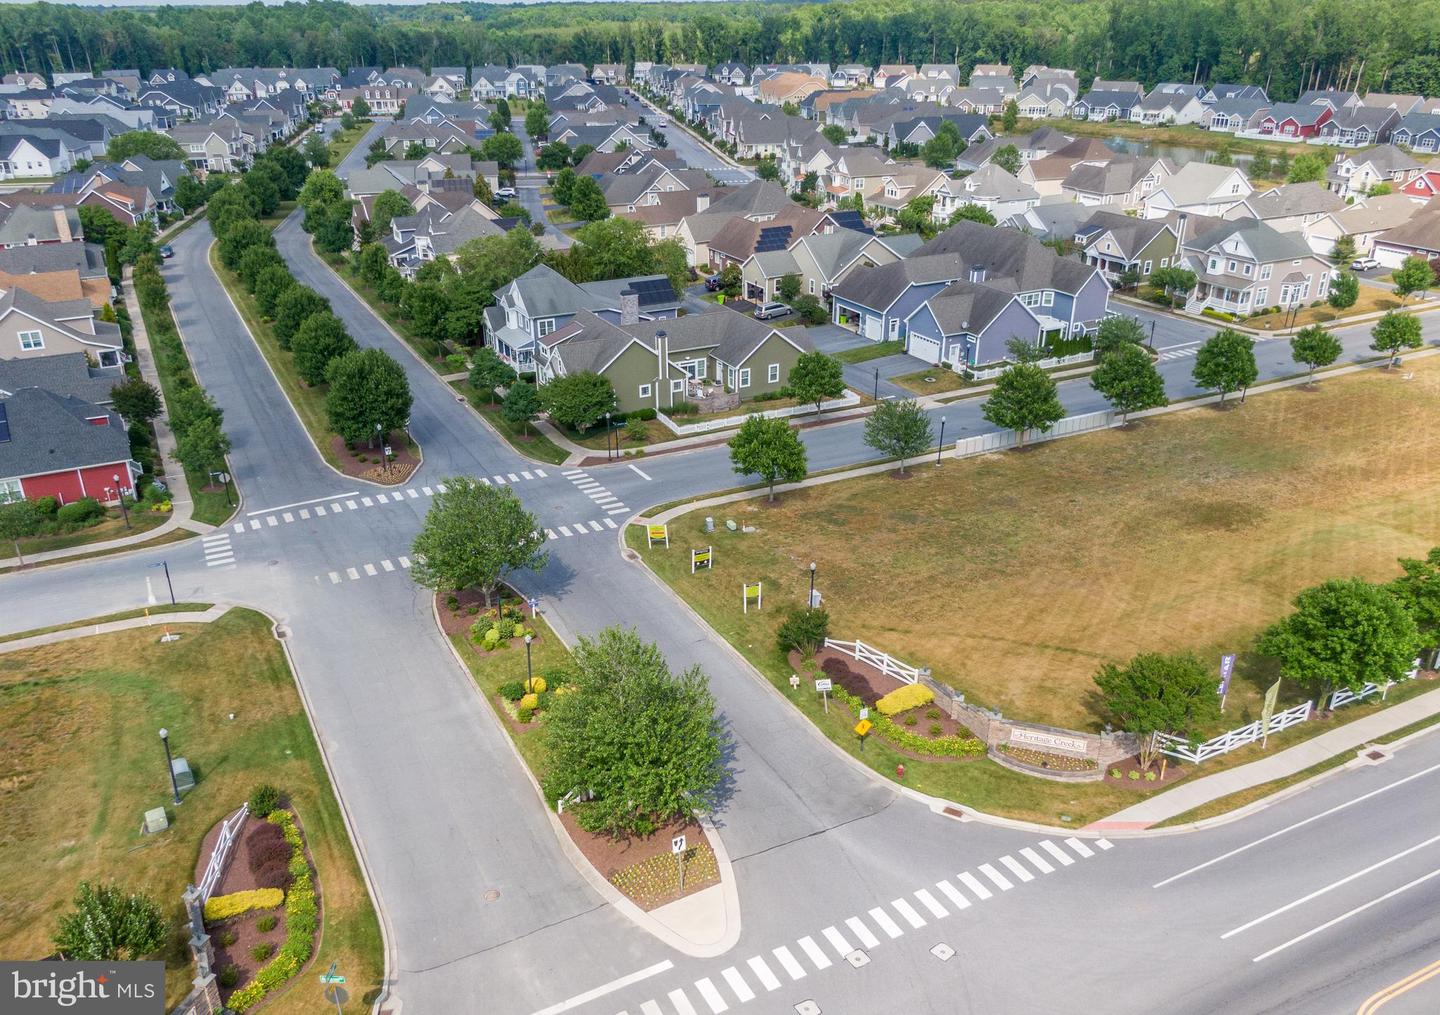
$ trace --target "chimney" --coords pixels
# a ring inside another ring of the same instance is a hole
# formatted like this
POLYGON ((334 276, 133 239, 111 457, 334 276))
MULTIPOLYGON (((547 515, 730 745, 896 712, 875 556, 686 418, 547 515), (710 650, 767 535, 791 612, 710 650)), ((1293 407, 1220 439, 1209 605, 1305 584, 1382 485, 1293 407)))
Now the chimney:
POLYGON ((978 283, 985 281, 986 270, 982 264, 973 264, 969 270, 969 282, 978 283))
POLYGON ((1184 212, 1179 212, 1177 218, 1177 227, 1176 231, 1177 245, 1177 251, 1183 243, 1185 236, 1185 228, 1187 220, 1187 214, 1184 212))
POLYGON ((620 323, 622 327, 638 324, 639 320, 639 298, 637 293, 632 289, 627 288, 620 293, 620 323))
POLYGON ((70 242, 73 238, 66 213, 63 207, 58 206, 53 209, 53 213, 60 242, 70 242))
POLYGON ((703 212, 707 210, 710 204, 711 196, 708 192, 704 192, 697 195, 696 204, 696 209, 697 213, 703 212))
POLYGON ((656 409, 661 407, 662 388, 669 405, 673 406, 673 396, 670 392, 670 388, 668 372, 668 337, 665 329, 659 329, 655 334, 657 357, 657 378, 654 393, 656 409))

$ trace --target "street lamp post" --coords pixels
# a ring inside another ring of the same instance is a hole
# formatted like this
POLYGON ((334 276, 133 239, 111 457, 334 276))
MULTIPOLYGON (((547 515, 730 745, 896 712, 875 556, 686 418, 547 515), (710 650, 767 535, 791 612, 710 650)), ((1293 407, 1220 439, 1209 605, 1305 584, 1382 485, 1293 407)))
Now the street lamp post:
POLYGON ((807 603, 807 609, 813 609, 815 596, 815 579, 817 567, 816 562, 812 561, 809 566, 810 581, 809 596, 807 603))
POLYGON ((124 491, 120 484, 120 475, 117 473, 112 476, 113 483, 115 483, 117 496, 122 512, 127 530, 132 528, 128 518, 128 512, 124 500, 124 491))
POLYGON ((224 487, 227 499, 227 506, 234 506, 231 495, 230 484, 231 477, 229 473, 222 470, 209 472, 211 478, 221 483, 224 487))
POLYGON ((527 693, 532 693, 534 685, 533 682, 532 651, 531 646, 533 639, 533 635, 528 633, 524 637, 524 641, 526 646, 527 664, 527 682, 526 687, 527 693))
POLYGON ((163 560, 160 562, 148 565, 150 568, 159 567, 163 568, 167 583, 167 587, 172 605, 176 605, 176 600, 168 568, 168 561, 163 560))
POLYGON ((381 423, 377 422, 374 428, 375 436, 372 440, 371 446, 373 450, 375 440, 379 439, 380 434, 382 427, 381 423))
POLYGON ((158 731, 164 747, 167 763, 167 767, 172 785, 173 803, 176 806, 182 805, 182 801, 174 771, 172 758, 168 743, 169 730, 163 727, 158 731))
POLYGON ((874 383, 873 396, 872 400, 878 404, 878 385, 879 377, 878 366, 874 370, 874 383))
POLYGON ((938 467, 941 463, 943 449, 945 425, 946 425, 946 418, 943 414, 940 418, 941 425, 939 438, 939 442, 937 446, 937 455, 936 466, 938 467))
POLYGON ((611 413, 607 410, 604 415, 605 420, 606 438, 607 461, 612 460, 611 449, 611 413))
POLYGON ((1156 320, 1152 319, 1150 327, 1149 346, 1153 351, 1154 345, 1154 336, 1156 324, 1156 320))

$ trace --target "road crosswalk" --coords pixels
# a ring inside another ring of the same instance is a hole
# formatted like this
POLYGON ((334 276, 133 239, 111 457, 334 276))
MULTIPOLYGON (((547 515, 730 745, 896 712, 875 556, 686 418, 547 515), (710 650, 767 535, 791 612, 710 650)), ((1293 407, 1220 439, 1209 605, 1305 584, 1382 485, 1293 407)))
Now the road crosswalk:
POLYGON ((565 470, 562 474, 608 515, 628 514, 629 510, 625 504, 586 472, 580 469, 565 470))
POLYGON ((1196 342, 1185 346, 1172 347, 1159 351, 1158 356, 1159 361, 1167 361, 1196 356, 1202 343, 1196 342))
MULTIPOLYGON (((804 935, 699 979, 637 1004, 640 1015, 716 1015, 769 994, 840 964, 860 968, 869 962, 868 951, 984 902, 999 896, 968 870, 902 897, 826 926, 816 935, 804 935)), ((1102 837, 1088 842, 1070 836, 1059 841, 1047 839, 975 867, 999 893, 1006 892, 1112 849, 1114 844, 1102 837)), ((630 1015, 628 1008, 617 1015, 630 1015)))
MULTIPOLYGON (((263 510, 252 513, 248 520, 232 523, 233 531, 237 534, 280 525, 331 517, 353 511, 431 497, 446 490, 443 483, 418 487, 398 488, 389 492, 377 492, 371 495, 345 494, 286 509, 263 510)), ((488 486, 511 486, 522 482, 549 478, 548 473, 538 467, 528 470, 476 477, 479 482, 488 486)))
POLYGON ((619 527, 615 521, 608 516, 598 520, 581 521, 577 523, 565 524, 545 528, 545 535, 549 541, 617 529, 619 527))
POLYGON ((318 575, 313 579, 320 584, 340 585, 347 581, 357 581, 364 577, 374 577, 389 573, 401 572, 411 568, 412 562, 408 556, 400 555, 393 560, 384 558, 376 563, 368 562, 355 566, 346 567, 339 571, 333 570, 322 576, 318 575))
POLYGON ((229 533, 213 533, 202 538, 202 546, 204 553, 206 567, 234 567, 235 563, 234 553, 229 533))

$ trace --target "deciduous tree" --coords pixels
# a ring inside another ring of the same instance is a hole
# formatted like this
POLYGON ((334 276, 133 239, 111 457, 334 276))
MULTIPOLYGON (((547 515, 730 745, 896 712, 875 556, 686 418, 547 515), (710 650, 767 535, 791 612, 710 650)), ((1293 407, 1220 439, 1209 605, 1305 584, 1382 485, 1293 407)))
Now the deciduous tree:
POLYGON ((127 894, 115 885, 96 885, 83 880, 77 887, 71 910, 62 916, 53 939, 58 951, 69 961, 134 961, 157 952, 165 943, 169 928, 159 906, 147 896, 137 893, 127 894))
POLYGON ((174 457, 189 471, 203 475, 219 466, 229 452, 231 445, 228 437, 221 428, 219 420, 210 415, 195 420, 176 434, 176 449, 174 457))
POLYGON ((1042 369, 1032 364, 1016 364, 1006 369, 998 378, 994 389, 982 408, 982 415, 991 423, 1016 432, 1018 445, 1023 446, 1026 430, 1035 429, 1046 432, 1066 414, 1059 400, 1055 381, 1042 369))
POLYGON ((542 409, 536 386, 526 381, 516 381, 509 386, 501 407, 501 414, 509 423, 522 425, 527 435, 531 423, 542 409))
POLYGON ((159 416, 164 409, 159 390, 141 378, 130 378, 113 386, 111 390, 111 400, 113 408, 121 415, 129 426, 143 426, 159 416))
POLYGON ((412 394, 403 367, 381 349, 369 348, 351 351, 332 361, 325 376, 330 386, 326 399, 326 409, 332 429, 346 442, 371 441, 404 427, 409 418, 412 404, 412 394))
POLYGON ((517 375, 513 368, 507 363, 491 348, 487 346, 476 351, 468 378, 470 386, 478 393, 487 393, 488 400, 493 406, 497 388, 510 386, 515 383, 517 375))
POLYGON ((1399 269, 1392 271, 1391 278, 1396 293, 1401 296, 1402 300, 1417 292, 1422 292, 1434 286, 1436 279, 1435 274, 1426 258, 1416 255, 1407 256, 1399 269))
POLYGON ((1097 358, 1102 359, 1107 355, 1126 346, 1142 346, 1146 339, 1146 331, 1136 318, 1119 315, 1103 319, 1092 341, 1092 347, 1097 358))
POLYGON ((142 155, 158 161, 178 161, 184 163, 187 159, 186 153, 173 138, 157 131, 135 130, 113 136, 107 144, 106 157, 110 162, 119 163, 135 155, 142 155))
POLYGON ((1127 342, 1103 357, 1092 374, 1091 385, 1120 413, 1123 426, 1129 413, 1159 407, 1168 404, 1164 383, 1149 353, 1138 345, 1127 342))
POLYGON ((587 371, 552 379, 540 388, 541 401, 550 418, 559 425, 573 429, 583 434, 596 424, 608 412, 613 412, 616 405, 615 391, 609 379, 595 373, 587 371))
POLYGON ((486 485, 466 475, 444 479, 411 546, 414 563, 410 574, 419 585, 439 591, 479 588, 489 606, 500 583, 516 570, 540 571, 548 562, 548 555, 544 550, 545 536, 536 517, 525 509, 511 488, 486 485))
POLYGON ((1253 350, 1253 339, 1231 329, 1222 329, 1204 342, 1198 352, 1192 375, 1199 387, 1219 390, 1222 405, 1227 394, 1247 387, 1258 378, 1258 369, 1253 350))
POLYGON ((728 443, 733 470, 738 474, 759 476, 769 489, 769 501, 775 500, 774 489, 777 482, 797 482, 805 477, 807 469, 806 449, 796 433, 785 419, 750 415, 728 443))
POLYGON ((914 399, 881 401, 866 419, 864 426, 864 440, 867 445, 886 456, 899 459, 901 476, 905 474, 907 458, 917 455, 928 448, 933 438, 933 429, 927 416, 914 399))
POLYGON ((1156 734, 1163 734, 1191 739, 1220 715, 1216 678, 1204 664, 1190 654, 1168 656, 1154 653, 1136 655, 1122 668, 1109 663, 1101 667, 1094 678, 1108 711, 1122 728, 1139 740, 1141 767, 1148 768, 1153 762, 1156 751, 1156 734))
POLYGON ((358 347, 339 318, 329 311, 320 311, 307 318, 294 335, 291 344, 296 371, 304 382, 312 386, 324 383, 329 365, 334 360, 358 347))
POLYGON ((818 350, 801 353, 788 373, 787 384, 793 397, 801 404, 814 404, 818 416, 824 401, 842 396, 846 390, 843 375, 843 368, 840 362, 818 350))
POLYGON ((274 330, 278 343, 287 350, 294 336, 304 322, 313 314, 331 309, 328 300, 309 287, 295 284, 277 298, 274 319, 274 330))
POLYGON ((598 183, 591 176, 578 176, 570 189, 571 197, 568 209, 576 218, 592 222, 608 217, 610 212, 598 183))
POLYGON ((1346 309, 1354 305, 1358 300, 1360 284, 1356 275, 1348 271, 1344 271, 1334 280, 1327 295, 1327 300, 1331 306, 1337 309, 1346 309))
POLYGON ((1313 385, 1315 370, 1320 367, 1329 366, 1337 360, 1343 350, 1340 341, 1324 328, 1317 324, 1300 329, 1291 339, 1292 358, 1298 363, 1305 365, 1309 372, 1309 380, 1313 385))
POLYGON ((1400 350, 1418 348, 1423 344, 1420 322, 1416 317, 1396 311, 1389 311, 1373 327, 1371 331, 1373 341, 1370 347, 1374 351, 1388 353, 1389 357, 1387 367, 1393 367, 1400 350))

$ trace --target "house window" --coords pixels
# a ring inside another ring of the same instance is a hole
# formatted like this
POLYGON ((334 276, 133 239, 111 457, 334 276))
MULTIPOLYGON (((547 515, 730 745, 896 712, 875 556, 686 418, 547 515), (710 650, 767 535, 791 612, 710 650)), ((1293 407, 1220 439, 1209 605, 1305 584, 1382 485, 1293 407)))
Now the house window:
POLYGON ((682 379, 673 379, 671 382, 671 390, 672 394, 683 394, 685 390, 685 381, 682 379))
POLYGON ((706 375, 706 360, 702 358, 694 360, 677 362, 677 367, 685 373, 688 378, 695 380, 703 380, 706 375))
POLYGON ((1160 267, 1165 268, 1169 266, 1169 257, 1162 257, 1160 261, 1160 267))
POLYGON ((0 479, 0 504, 23 500, 24 496, 20 478, 0 479))
POLYGON ((1218 267, 1218 260, 1214 257, 1210 257, 1208 261, 1208 269, 1212 272, 1216 271, 1218 267))
POLYGON ((1268 294, 1268 287, 1261 287, 1255 291, 1255 302, 1257 306, 1263 305, 1267 302, 1268 294))
POLYGON ((736 386, 737 373, 735 367, 729 367, 727 370, 727 386, 733 390, 736 386))
POLYGON ((20 348, 23 350, 38 350, 44 348, 43 336, 40 331, 23 331, 18 334, 20 348))
POLYGON ((1237 267, 1236 261, 1232 260, 1227 261, 1227 271, 1231 273, 1235 272, 1237 267))
POLYGON ((751 381, 751 370, 748 368, 743 368, 739 370, 739 388, 749 388, 751 381))
POLYGON ((1243 274, 1247 277, 1251 277, 1253 270, 1253 265, 1247 263, 1243 267, 1243 274))
POLYGON ((811 295, 815 295, 816 291, 816 286, 814 278, 808 280, 808 293, 811 295))
POLYGON ((643 384, 638 386, 638 397, 642 399, 648 399, 652 397, 652 385, 648 384, 643 384))
POLYGON ((780 364, 773 363, 768 366, 768 373, 767 377, 768 383, 778 383, 780 379, 780 364))
POLYGON ((1260 280, 1267 280, 1271 278, 1272 270, 1272 266, 1268 264, 1261 266, 1259 277, 1260 280))
MULTIPOLYGON (((1049 307, 1054 305, 1054 299, 1055 295, 1053 291, 1045 291, 1042 296, 1041 301, 1041 305, 1049 307)), ((1149 266, 1147 262, 1146 270, 1148 274, 1149 266)))
POLYGON ((898 339, 900 322, 898 318, 889 318, 888 324, 889 338, 892 340, 898 339))
POLYGON ((544 337, 556 330, 556 323, 554 319, 542 319, 537 322, 537 333, 538 337, 544 337))
POLYGON ((1143 265, 1143 269, 1142 274, 1149 276, 1151 274, 1153 266, 1153 261, 1149 260, 1146 260, 1143 265))

